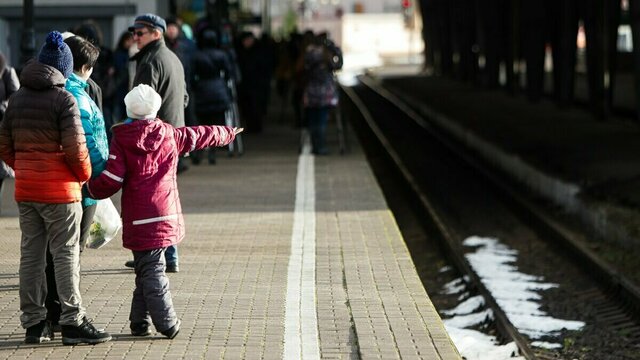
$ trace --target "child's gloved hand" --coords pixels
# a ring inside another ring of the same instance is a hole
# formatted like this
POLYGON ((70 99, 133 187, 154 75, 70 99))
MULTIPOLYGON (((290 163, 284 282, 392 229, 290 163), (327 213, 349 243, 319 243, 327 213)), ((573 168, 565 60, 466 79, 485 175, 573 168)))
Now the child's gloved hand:
POLYGON ((242 132, 243 132, 244 128, 242 128, 234 127, 234 134, 236 135, 242 132))

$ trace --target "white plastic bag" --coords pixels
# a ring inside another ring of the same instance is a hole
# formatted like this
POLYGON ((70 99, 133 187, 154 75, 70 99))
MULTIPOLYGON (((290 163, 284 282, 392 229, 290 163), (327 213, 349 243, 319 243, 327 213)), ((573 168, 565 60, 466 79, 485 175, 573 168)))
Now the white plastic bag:
POLYGON ((120 215, 110 199, 99 200, 97 206, 92 225, 90 227, 90 231, 86 246, 93 249, 98 249, 106 244, 116 236, 118 232, 122 227, 122 222, 120 215))
POLYGON ((8 178, 15 178, 15 174, 13 169, 7 165, 4 161, 0 160, 0 177, 1 179, 8 178))

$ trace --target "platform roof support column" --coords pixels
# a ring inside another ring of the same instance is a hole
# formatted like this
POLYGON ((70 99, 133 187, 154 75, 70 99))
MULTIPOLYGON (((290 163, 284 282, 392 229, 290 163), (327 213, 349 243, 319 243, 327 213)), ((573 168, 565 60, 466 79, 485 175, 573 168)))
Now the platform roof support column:
POLYGON ((35 40, 34 17, 34 0, 23 0, 23 25, 21 43, 20 47, 21 53, 21 66, 25 64, 27 60, 28 60, 35 56, 35 40))
POLYGON ((458 78, 464 81, 476 81, 478 70, 478 52, 473 49, 477 42, 477 15, 475 0, 455 0, 451 2, 452 26, 452 38, 455 57, 458 61, 457 66, 454 66, 458 78))
POLYGON ((633 54, 635 89, 635 99, 636 118, 640 123, 640 0, 630 0, 629 3, 630 23, 632 28, 633 54))
POLYGON ((564 105, 570 105, 574 100, 575 72, 577 44, 576 41, 579 25, 578 6, 578 0, 566 0, 557 3, 556 30, 553 43, 554 85, 555 96, 559 104, 564 105))
POLYGON ((271 0, 262 0, 262 30, 263 34, 271 34, 271 0))
POLYGON ((604 50, 604 4, 603 0, 587 0, 581 3, 581 9, 583 13, 586 41, 587 71, 587 75, 589 94, 589 103, 594 113, 599 117, 604 116, 604 58, 605 54, 604 50))
POLYGON ((427 65, 432 65, 436 74, 451 75, 453 66, 452 56, 452 52, 450 8, 449 0, 422 0, 421 5, 423 16, 425 29, 424 33, 426 48, 426 59, 427 65))
POLYGON ((522 14, 523 38, 522 42, 523 46, 523 54, 526 64, 526 91, 530 100, 535 101, 541 100, 543 88, 545 50, 546 15, 544 3, 537 0, 523 0, 521 10, 522 14))
POLYGON ((605 109, 606 115, 609 115, 613 106, 614 92, 616 80, 617 68, 618 64, 617 59, 618 53, 617 48, 618 28, 620 25, 622 12, 621 8, 620 1, 605 1, 604 5, 605 19, 604 25, 605 29, 605 50, 605 62, 604 66, 605 70, 605 109))
POLYGON ((420 9, 423 21, 422 36, 424 44, 424 63, 423 68, 430 72, 435 72, 435 67, 433 41, 435 34, 431 1, 427 0, 420 0, 420 9))

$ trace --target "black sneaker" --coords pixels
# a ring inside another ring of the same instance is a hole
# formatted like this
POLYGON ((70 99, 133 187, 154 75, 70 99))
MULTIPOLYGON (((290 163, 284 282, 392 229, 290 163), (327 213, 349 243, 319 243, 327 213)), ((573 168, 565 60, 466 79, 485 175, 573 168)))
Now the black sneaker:
POLYGON ((129 268, 135 268, 135 264, 134 260, 130 260, 125 262, 125 266, 129 268))
POLYGON ((43 342, 50 341, 54 338, 53 332, 49 321, 43 319, 41 322, 26 329, 25 343, 30 344, 38 344, 43 342))
POLYGON ((96 329, 89 320, 85 316, 82 323, 78 326, 62 325, 62 343, 65 345, 76 345, 81 343, 96 344, 106 342, 112 339, 110 334, 101 330, 96 329))
POLYGON ((149 323, 145 322, 141 322, 143 323, 132 323, 130 324, 131 334, 134 336, 147 336, 151 335, 151 331, 149 327, 149 323))
POLYGON ((180 330, 180 327, 181 323, 179 319, 176 324, 172 327, 160 333, 170 339, 172 339, 176 337, 180 330))
POLYGON ((178 264, 168 264, 167 263, 165 272, 170 273, 177 273, 179 272, 179 268, 178 264))

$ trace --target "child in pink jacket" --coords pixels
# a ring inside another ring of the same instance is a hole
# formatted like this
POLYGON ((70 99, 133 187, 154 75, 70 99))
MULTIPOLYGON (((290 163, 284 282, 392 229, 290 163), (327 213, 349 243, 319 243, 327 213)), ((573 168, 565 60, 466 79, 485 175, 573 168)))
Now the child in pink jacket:
POLYGON ((100 176, 89 181, 85 187, 92 198, 101 199, 108 198, 122 188, 123 246, 133 252, 136 276, 130 316, 132 336, 146 336, 151 334, 149 327, 151 320, 158 331, 169 338, 174 338, 179 330, 180 324, 173 307, 168 278, 165 273, 165 262, 164 251, 168 246, 178 244, 184 237, 184 225, 176 178, 177 163, 180 155, 196 150, 212 146, 224 146, 230 143, 242 129, 223 126, 197 126, 176 128, 155 117, 162 101, 160 97, 149 85, 141 84, 131 90, 124 98, 128 119, 112 128, 113 136, 106 168, 100 176))

